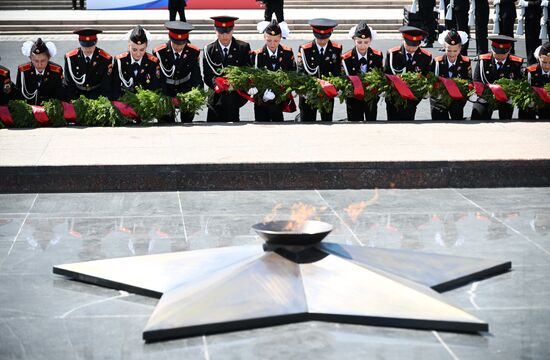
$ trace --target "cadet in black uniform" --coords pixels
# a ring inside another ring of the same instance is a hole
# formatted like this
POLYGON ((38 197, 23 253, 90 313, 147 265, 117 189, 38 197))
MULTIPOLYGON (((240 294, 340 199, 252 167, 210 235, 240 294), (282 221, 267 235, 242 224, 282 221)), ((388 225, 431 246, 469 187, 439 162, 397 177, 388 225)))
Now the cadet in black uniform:
MULTIPOLYGON (((406 72, 418 72, 425 75, 431 70, 432 56, 427 50, 421 48, 420 44, 426 35, 426 32, 421 29, 410 26, 404 26, 399 29, 403 36, 403 42, 401 46, 397 46, 388 50, 385 61, 384 70, 385 74, 390 74, 397 75, 406 72)), ((421 99, 407 101, 407 105, 405 109, 397 109, 386 97, 386 107, 388 120, 414 120, 417 107, 421 99)))
POLYGON ((65 77, 66 95, 67 99, 72 100, 77 99, 81 94, 90 99, 96 99, 100 96, 110 97, 112 63, 112 59, 111 55, 96 46, 97 42, 97 34, 102 33, 101 30, 87 28, 74 31, 74 33, 79 35, 79 39, 80 47, 65 54, 65 77))
POLYGON ((488 0, 473 0, 475 5, 475 24, 476 44, 476 48, 477 54, 484 54, 488 52, 488 43, 487 39, 488 35, 489 11, 489 5, 488 0))
MULTIPOLYGON (((544 87, 550 80, 550 42, 547 41, 535 50, 534 55, 539 62, 526 68, 527 78, 531 86, 538 87, 544 87)), ((545 106, 537 111, 533 110, 519 110, 519 119, 534 119, 538 117, 540 119, 550 119, 550 105, 545 104, 545 106)))
POLYGON ((435 38, 438 25, 436 17, 434 15, 435 0, 418 0, 418 12, 423 20, 422 29, 426 32, 425 37, 426 42, 425 47, 432 47, 435 38))
MULTIPOLYGON (((227 16, 219 16, 213 17, 217 40, 205 46, 203 58, 203 69, 204 81, 209 88, 214 89, 216 86, 216 78, 221 76, 221 70, 228 66, 251 66, 251 62, 250 55, 251 51, 248 43, 238 40, 233 37, 234 22, 239 18, 227 16)), ((246 104, 247 100, 234 91, 223 91, 209 96, 207 103, 208 108, 207 119, 208 122, 240 122, 240 108, 246 104)))
MULTIPOLYGON (((302 45, 299 48, 297 56, 297 66, 298 72, 319 78, 330 75, 339 76, 341 72, 341 63, 342 45, 338 43, 329 40, 333 30, 338 24, 334 20, 326 19, 314 19, 309 21, 309 24, 312 28, 315 40, 302 45)), ((300 96, 299 106, 300 112, 299 117, 302 122, 312 122, 316 121, 317 110, 306 103, 306 99, 300 96)), ((333 106, 330 112, 321 112, 321 121, 333 122, 333 106)))
MULTIPOLYGON (((521 72, 523 59, 509 54, 512 47, 512 43, 516 41, 515 39, 504 35, 491 35, 488 37, 491 42, 491 53, 484 54, 480 55, 479 60, 474 72, 473 80, 487 84, 491 84, 500 78, 519 79, 523 76, 521 72)), ((487 104, 478 100, 473 106, 471 120, 490 120, 492 115, 492 110, 490 112, 487 104)), ((498 103, 499 119, 511 119, 513 112, 513 105, 505 103, 498 103)))
POLYGON ((22 48, 23 55, 29 57, 30 61, 18 67, 18 71, 16 83, 16 87, 18 91, 17 97, 22 99, 31 105, 41 105, 42 102, 51 99, 64 99, 63 84, 63 72, 60 66, 49 61, 51 57, 55 55, 57 51, 55 46, 52 42, 44 43, 40 38, 35 42, 29 41, 24 44, 22 48))
POLYGON ((117 55, 114 61, 112 77, 113 81, 111 95, 111 100, 116 100, 126 91, 136 92, 137 86, 147 90, 158 90, 161 84, 160 79, 161 76, 158 58, 146 52, 148 44, 148 39, 145 30, 139 25, 130 32, 128 43, 128 51, 121 54, 117 55))
MULTIPOLYGON (((265 44, 263 47, 252 52, 251 61, 255 68, 276 71, 280 69, 287 71, 295 71, 296 69, 292 48, 280 44, 283 35, 282 30, 275 18, 271 23, 263 22, 258 25, 258 30, 264 34, 265 44)), ((273 100, 275 96, 272 91, 267 90, 262 94, 253 95, 258 92, 252 88, 248 95, 255 96, 254 113, 256 122, 280 122, 284 121, 282 108, 284 104, 276 104, 273 100)))
MULTIPOLYGON (((154 50, 154 55, 158 58, 161 72, 163 92, 167 95, 173 97, 180 93, 185 93, 195 88, 204 89, 204 84, 201 75, 199 61, 200 49, 189 42, 189 34, 194 28, 190 23, 175 21, 165 22, 165 26, 169 31, 169 42, 158 46, 154 50)), ((195 114, 186 114, 180 113, 181 122, 186 123, 192 122, 195 114)), ((161 122, 175 122, 174 116, 169 116, 158 120, 161 122)))
POLYGON ((14 92, 14 88, 13 84, 11 80, 10 71, 9 69, 5 67, 0 65, 0 86, 2 86, 2 90, 0 93, 0 105, 5 105, 13 98, 14 92))
POLYGON ((263 1, 265 5, 264 20, 267 21, 271 21, 272 19, 273 14, 275 14, 276 18, 279 23, 284 22, 284 14, 283 10, 284 6, 284 0, 263 0, 263 1))
POLYGON ((168 6, 169 10, 169 20, 171 21, 175 21, 176 19, 176 15, 179 14, 180 20, 181 21, 186 23, 185 8, 187 4, 187 0, 169 0, 168 6))
MULTIPOLYGON (((375 34, 374 30, 369 27, 366 21, 360 21, 358 25, 351 29, 350 34, 355 43, 355 47, 342 55, 342 65, 345 75, 350 76, 356 75, 360 76, 373 69, 383 69, 383 55, 381 51, 374 49, 370 46, 375 34)), ((367 102, 353 98, 346 98, 346 106, 348 121, 376 121, 377 115, 377 107, 378 101, 367 102)))
MULTIPOLYGON (((445 53, 444 55, 434 57, 432 65, 432 71, 436 76, 440 76, 446 78, 459 78, 471 81, 472 77, 471 62, 467 56, 461 55, 461 46, 468 41, 468 36, 465 32, 452 30, 450 31, 444 31, 440 36, 440 43, 444 45, 445 53)), ((463 120, 463 109, 468 99, 453 101, 448 108, 431 97, 430 102, 432 120, 463 120)))

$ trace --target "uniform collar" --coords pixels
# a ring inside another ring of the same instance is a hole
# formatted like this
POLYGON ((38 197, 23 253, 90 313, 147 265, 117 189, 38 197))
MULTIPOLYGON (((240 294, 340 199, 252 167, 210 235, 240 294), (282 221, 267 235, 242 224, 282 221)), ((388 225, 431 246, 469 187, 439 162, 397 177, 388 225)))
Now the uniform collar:
POLYGON ((272 52, 266 45, 266 47, 268 54, 270 57, 274 55, 277 57, 278 52, 278 48, 274 51, 276 52, 272 52))
POLYGON ((362 60, 360 59, 365 58, 365 60, 368 60, 368 48, 367 51, 366 50, 365 55, 361 55, 357 49, 356 47, 355 50, 356 51, 358 60, 362 60))
POLYGON ((45 69, 41 72, 39 72, 35 67, 35 74, 38 75, 45 75, 45 69))
POLYGON ((229 49, 227 50, 229 51, 231 47, 232 43, 232 39, 228 46, 223 46, 218 40, 218 44, 222 50, 222 53, 225 48, 229 49))
POLYGON ((141 63, 143 59, 143 57, 138 61, 136 61, 130 54, 131 58, 131 64, 134 65, 132 64, 137 63, 140 67, 141 65, 141 63))

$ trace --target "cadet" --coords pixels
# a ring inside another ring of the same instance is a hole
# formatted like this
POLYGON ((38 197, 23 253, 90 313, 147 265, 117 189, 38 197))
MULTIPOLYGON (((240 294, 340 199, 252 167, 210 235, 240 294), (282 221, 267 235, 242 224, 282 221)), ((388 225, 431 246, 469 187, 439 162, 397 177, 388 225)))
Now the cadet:
MULTIPOLYGON (((461 47, 467 44, 468 36, 465 32, 452 30, 450 31, 444 31, 439 37, 439 43, 444 45, 445 54, 441 56, 436 56, 432 64, 432 71, 436 76, 440 76, 446 78, 458 78, 465 79, 471 82, 472 77, 471 70, 471 61, 467 56, 461 55, 461 47)), ((463 120, 463 110, 466 103, 467 99, 455 101, 447 108, 435 99, 431 98, 430 100, 432 120, 449 120, 449 116, 451 120, 463 120)))
POLYGON ((96 46, 97 42, 97 34, 102 33, 101 30, 86 28, 74 31, 74 33, 79 35, 79 39, 80 47, 65 54, 65 75, 66 97, 70 100, 77 99, 81 94, 90 99, 96 99, 100 96, 104 96, 109 97, 110 92, 112 65, 112 57, 106 52, 96 46))
MULTIPOLYGON (((427 75, 431 68, 432 56, 427 50, 421 48, 420 44, 426 35, 426 32, 418 28, 410 26, 404 26, 399 29, 403 37, 403 42, 401 46, 397 46, 389 49, 385 60, 384 73, 396 75, 406 72, 418 72, 427 75)), ((417 107, 421 99, 413 101, 408 99, 406 109, 397 109, 386 97, 386 107, 388 120, 414 120, 417 107)))
POLYGON ((2 90, 0 94, 0 105, 7 105, 12 98, 14 94, 14 87, 10 75, 10 70, 5 67, 0 65, 0 83, 2 87, 2 90))
MULTIPOLYGON (((228 16, 219 16, 213 17, 217 40, 205 46, 204 50, 203 67, 204 81, 208 87, 214 89, 216 86, 216 78, 221 76, 221 70, 228 66, 251 66, 251 62, 250 55, 251 51, 248 43, 238 40, 233 37, 234 22, 239 18, 228 16)), ((207 119, 208 122, 217 122, 221 121, 230 122, 240 122, 240 117, 239 112, 241 107, 245 105, 247 100, 234 91, 223 91, 209 96, 207 103, 208 108, 207 119)))
MULTIPOLYGON (((360 76, 373 69, 382 69, 383 65, 383 55, 381 51, 372 48, 370 45, 376 34, 368 25, 364 20, 351 29, 349 34, 354 41, 355 47, 342 55, 342 65, 344 72, 347 76, 359 75, 360 76)), ((346 98, 346 106, 348 121, 376 121, 378 100, 368 103, 364 101, 353 98, 346 98)))
POLYGON ((40 37, 34 42, 28 41, 23 44, 22 51, 23 55, 29 58, 30 62, 24 64, 19 66, 16 83, 16 87, 18 91, 17 97, 24 99, 29 105, 41 105, 42 102, 51 99, 64 99, 63 84, 63 70, 60 66, 49 61, 51 57, 56 55, 57 51, 55 45, 51 42, 44 43, 40 37))
MULTIPOLYGON (((189 42, 189 33, 195 28, 190 24, 185 22, 175 21, 165 22, 165 26, 169 31, 169 42, 158 46, 154 49, 154 53, 160 61, 161 76, 163 77, 163 92, 167 95, 173 97, 180 93, 185 93, 195 88, 204 89, 204 84, 201 75, 199 61, 200 49, 189 42)), ((181 122, 186 123, 190 123, 193 121, 195 114, 188 114, 180 113, 181 122)), ((172 115, 158 120, 161 122, 174 122, 176 118, 172 115)))
MULTIPOLYGON (((329 40, 333 30, 338 24, 334 20, 326 19, 314 19, 309 21, 315 40, 300 46, 297 55, 297 64, 298 72, 303 73, 320 78, 331 75, 335 76, 339 76, 341 71, 341 63, 342 45, 338 43, 329 40)), ((300 111, 299 117, 302 122, 312 122, 316 121, 317 110, 306 103, 306 98, 300 97, 299 105, 300 111)), ((333 105, 330 112, 321 112, 321 120, 324 121, 332 122, 333 118, 333 105)))
MULTIPOLYGON (((479 61, 474 71, 473 80, 488 85, 501 78, 518 79, 522 77, 521 70, 523 59, 509 54, 512 47, 512 43, 516 41, 514 38, 503 35, 491 35, 488 37, 491 42, 491 53, 483 54, 479 56, 479 61)), ((492 115, 492 111, 490 111, 488 105, 480 99, 473 106, 471 120, 490 120, 492 115)), ((513 105, 505 103, 498 103, 499 119, 511 119, 513 112, 513 105)))
POLYGON ((116 100, 122 95, 123 91, 128 91, 135 92, 137 87, 140 87, 147 90, 157 90, 160 86, 160 70, 158 58, 146 52, 148 44, 148 39, 146 31, 139 25, 129 33, 128 46, 128 51, 116 56, 114 63, 112 77, 113 81, 112 86, 111 99, 116 100))
MULTIPOLYGON (((296 66, 294 60, 294 55, 291 48, 280 44, 282 37, 286 37, 288 33, 284 33, 278 23, 274 18, 271 23, 265 21, 258 24, 258 31, 264 34, 265 44, 263 47, 252 52, 251 57, 251 61, 255 68, 273 71, 281 70, 290 71, 296 71, 296 66)), ((255 121, 262 122, 280 122, 284 121, 282 108, 284 104, 277 104, 273 101, 275 96, 271 90, 267 90, 262 94, 255 96, 255 102, 254 109, 255 121)), ((249 95, 254 96, 258 89, 253 88, 249 91, 249 95)))
MULTIPOLYGON (((539 62, 526 68, 528 82, 531 86, 538 87, 544 87, 550 80, 550 42, 547 41, 537 48, 534 53, 535 57, 539 62)), ((550 119, 550 106, 547 104, 543 105, 545 106, 537 111, 533 110, 519 110, 519 119, 534 119, 537 117, 540 119, 550 119)))

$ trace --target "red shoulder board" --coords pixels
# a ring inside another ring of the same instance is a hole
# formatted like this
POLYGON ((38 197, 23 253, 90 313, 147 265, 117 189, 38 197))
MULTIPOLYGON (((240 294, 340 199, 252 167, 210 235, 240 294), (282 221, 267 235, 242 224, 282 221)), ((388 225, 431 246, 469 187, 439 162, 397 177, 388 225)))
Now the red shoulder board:
POLYGON ((50 63, 50 70, 57 73, 61 73, 62 71, 62 70, 61 66, 60 66, 53 64, 50 63))
POLYGON ((401 46, 397 46, 395 47, 391 48, 387 51, 389 52, 393 52, 398 51, 401 49, 401 46))
POLYGON ((311 42, 304 44, 301 46, 303 49, 307 49, 312 47, 313 43, 311 42))
POLYGON ((371 48, 374 54, 381 56, 382 56, 382 52, 379 50, 371 48))
POLYGON ((342 55, 342 59, 346 59, 352 56, 352 50, 349 50, 349 51, 342 55))
POLYGON ((341 44, 336 42, 332 42, 332 46, 336 48, 342 48, 342 45, 341 44))
POLYGON ((434 60, 438 62, 442 61, 443 60, 443 56, 437 56, 433 58, 435 59, 434 60))
MULTIPOLYGON (((200 52, 200 48, 193 44, 189 43, 188 42, 187 47, 188 47, 195 50, 200 52)), ((165 43, 164 45, 166 45, 165 43)))
POLYGON ((1 69, 0 67, 0 76, 5 76, 9 74, 9 70, 1 69))
POLYGON ((128 52, 123 52, 125 53, 122 53, 116 56, 116 59, 121 59, 125 58, 128 54, 128 52))
POLYGON ((432 56, 432 54, 427 50, 423 48, 420 48, 421 52, 428 56, 432 56))
POLYGON ((157 63, 159 62, 158 58, 151 54, 147 53, 146 54, 148 59, 153 62, 157 63))
POLYGON ((112 56, 108 53, 105 51, 101 49, 99 49, 99 55, 107 59, 107 60, 111 60, 112 58, 112 56))
POLYGON ((77 54, 78 54, 79 49, 74 49, 66 53, 66 57, 71 57, 77 54))
POLYGON ((155 48, 154 47, 154 52, 157 52, 167 47, 167 45, 168 44, 164 43, 160 45, 155 48))
POLYGON ((292 52, 292 48, 288 46, 284 45, 281 45, 282 49, 285 51, 292 52))
POLYGON ((18 69, 21 73, 22 72, 26 71, 30 69, 32 64, 29 62, 30 63, 23 64, 18 67, 18 69))
POLYGON ((467 56, 461 55, 462 60, 465 62, 469 62, 472 60, 467 56))
POLYGON ((536 71, 537 70, 537 66, 539 65, 535 64, 533 65, 532 65, 528 67, 527 66, 527 71, 532 72, 536 71))
POLYGON ((484 60, 490 60, 492 57, 493 56, 489 53, 485 54, 483 54, 479 56, 479 59, 484 60))
POLYGON ((510 60, 513 61, 522 63, 523 62, 523 58, 513 55, 509 55, 510 60))

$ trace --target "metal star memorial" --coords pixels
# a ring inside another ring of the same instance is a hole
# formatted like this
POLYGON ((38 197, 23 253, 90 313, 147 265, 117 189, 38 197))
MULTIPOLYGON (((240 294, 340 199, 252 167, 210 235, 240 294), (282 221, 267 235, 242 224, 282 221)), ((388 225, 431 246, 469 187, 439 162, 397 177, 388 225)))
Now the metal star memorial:
POLYGON ((447 302, 440 293, 471 282, 508 271, 512 267, 510 262, 423 253, 401 249, 387 249, 355 246, 320 242, 332 229, 331 225, 316 221, 308 221, 297 231, 283 231, 281 222, 254 225, 255 230, 267 241, 264 245, 241 246, 92 261, 54 266, 53 272, 84 282, 153 297, 160 299, 143 332, 143 339, 148 342, 314 320, 380 326, 464 332, 488 332, 488 324, 465 311, 447 302))

